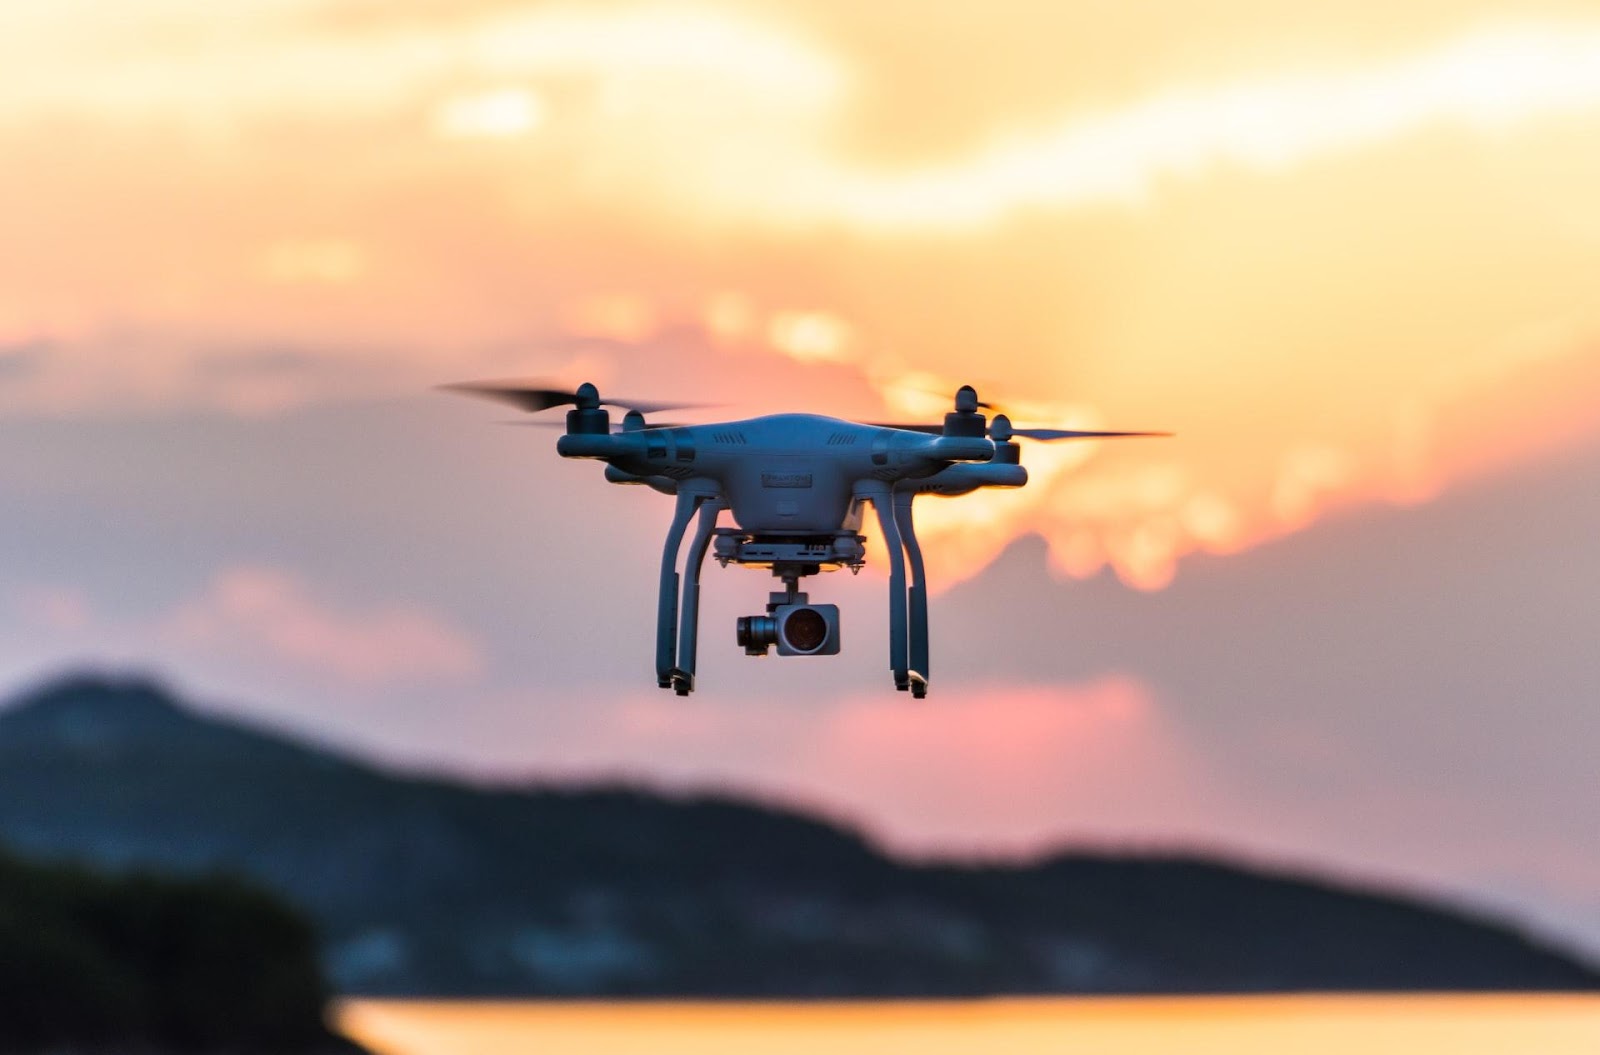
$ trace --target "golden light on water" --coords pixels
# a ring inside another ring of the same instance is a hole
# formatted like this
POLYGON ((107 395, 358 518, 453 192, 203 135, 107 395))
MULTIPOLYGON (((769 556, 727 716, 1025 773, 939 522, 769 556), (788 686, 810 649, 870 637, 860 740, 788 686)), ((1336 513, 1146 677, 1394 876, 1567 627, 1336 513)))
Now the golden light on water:
POLYGON ((349 1000, 338 1013, 339 1028, 380 1055, 510 1055, 534 1050, 549 1055, 716 1055, 759 1051, 771 1055, 846 1055, 908 1050, 933 1055, 987 1051, 1021 1054, 1074 1051, 1106 1055, 1282 1055, 1346 1055, 1356 1052, 1402 1055, 1590 1055, 1600 1044, 1600 997, 1561 995, 1453 996, 1293 996, 1180 998, 1106 998, 879 1003, 430 1003, 349 1000))

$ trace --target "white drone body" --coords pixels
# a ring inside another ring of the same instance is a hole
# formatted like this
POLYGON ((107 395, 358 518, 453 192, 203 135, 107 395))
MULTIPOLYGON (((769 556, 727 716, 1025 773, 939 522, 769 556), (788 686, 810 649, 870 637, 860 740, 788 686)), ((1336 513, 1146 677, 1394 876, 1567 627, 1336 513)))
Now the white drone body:
POLYGON ((913 499, 923 493, 956 497, 984 487, 1022 487, 1028 480, 1014 436, 1046 440, 1157 434, 1014 428, 1003 414, 988 422, 972 387, 962 387, 942 425, 877 425, 807 414, 781 414, 713 424, 661 426, 646 424, 642 413, 652 404, 602 398, 591 383, 570 392, 495 381, 452 388, 500 399, 533 411, 571 404, 556 451, 564 457, 602 460, 610 483, 645 485, 677 499, 662 555, 655 667, 659 686, 687 696, 695 686, 700 574, 708 552, 721 563, 770 569, 786 588, 770 594, 766 615, 739 619, 737 639, 749 655, 825 655, 839 652, 838 607, 812 604, 798 586, 803 577, 838 568, 858 571, 864 562, 863 507, 871 503, 890 556, 890 664, 896 688, 925 697, 929 678, 928 606, 924 564, 912 517, 913 499), (620 430, 614 430, 604 404, 629 408, 620 430), (680 574, 680 551, 691 520, 696 527, 680 574), (729 512, 734 526, 718 526, 722 512, 729 512))

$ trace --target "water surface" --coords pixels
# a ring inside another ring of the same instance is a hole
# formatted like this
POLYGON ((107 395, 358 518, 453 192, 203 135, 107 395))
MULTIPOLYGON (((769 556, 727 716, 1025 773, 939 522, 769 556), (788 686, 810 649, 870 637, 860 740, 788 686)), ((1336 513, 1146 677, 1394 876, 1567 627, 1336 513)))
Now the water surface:
POLYGON ((920 1055, 975 1052, 1131 1055, 1319 1055, 1323 1053, 1485 1055, 1600 1055, 1600 995, 1451 995, 1313 995, 1157 998, 1129 997, 834 1003, 347 1001, 338 1010, 339 1027, 379 1055, 581 1055, 863 1055, 912 1050, 920 1055))

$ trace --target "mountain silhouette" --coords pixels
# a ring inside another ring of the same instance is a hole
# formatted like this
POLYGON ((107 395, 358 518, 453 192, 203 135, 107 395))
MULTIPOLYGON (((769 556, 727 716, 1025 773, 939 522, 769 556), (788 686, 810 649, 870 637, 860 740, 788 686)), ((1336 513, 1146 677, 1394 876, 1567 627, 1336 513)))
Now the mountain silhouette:
POLYGON ((0 710, 0 843, 33 856, 76 859, 102 867, 234 873, 281 893, 318 922, 328 972, 343 992, 394 995, 890 996, 1084 992, 1227 992, 1305 989, 1593 989, 1600 985, 1594 970, 1499 923, 1417 900, 1191 857, 1062 853, 1028 865, 901 863, 835 824, 728 796, 669 797, 626 788, 488 788, 394 773, 263 730, 196 714, 155 682, 83 674, 35 688, 0 710))

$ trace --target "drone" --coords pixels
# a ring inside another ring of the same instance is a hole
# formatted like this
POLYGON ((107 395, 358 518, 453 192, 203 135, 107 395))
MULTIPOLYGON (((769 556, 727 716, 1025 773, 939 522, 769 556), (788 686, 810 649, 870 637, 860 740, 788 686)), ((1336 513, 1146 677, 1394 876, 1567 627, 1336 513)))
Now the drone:
POLYGON ((555 449, 563 457, 604 461, 607 482, 648 487, 676 499, 663 550, 658 598, 655 666, 658 686, 686 697, 695 687, 701 571, 708 553, 721 564, 769 569, 785 588, 770 593, 765 614, 738 618, 735 639, 749 656, 821 656, 840 652, 839 606, 813 603, 799 585, 805 577, 844 568, 857 573, 865 563, 864 506, 871 504, 889 554, 890 665, 896 689, 925 698, 930 676, 928 598, 924 562, 912 515, 914 499, 922 495, 961 496, 983 488, 1020 488, 1029 480, 1016 439, 1047 441, 1171 435, 1167 433, 1015 428, 1003 412, 988 418, 973 386, 960 387, 942 424, 862 423, 814 414, 783 413, 736 421, 693 425, 648 423, 644 417, 673 405, 606 397, 590 382, 572 391, 519 381, 483 381, 443 386, 448 390, 500 400, 532 413, 571 405, 555 449), (696 527, 680 574, 679 555, 691 520, 696 527), (626 412, 614 427, 607 406, 626 412), (734 526, 718 526, 722 512, 730 513, 734 526))

